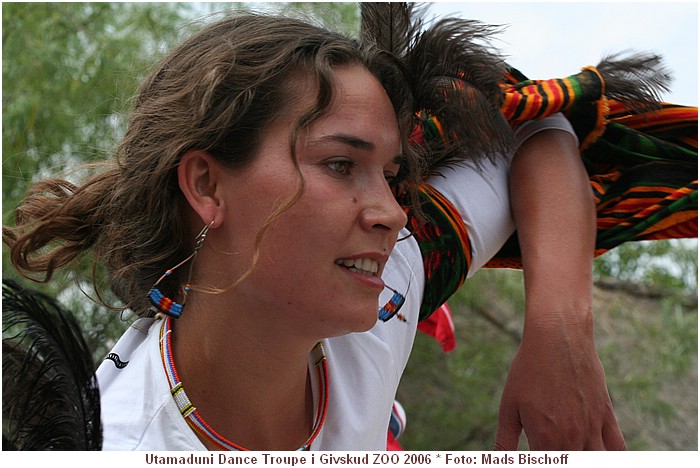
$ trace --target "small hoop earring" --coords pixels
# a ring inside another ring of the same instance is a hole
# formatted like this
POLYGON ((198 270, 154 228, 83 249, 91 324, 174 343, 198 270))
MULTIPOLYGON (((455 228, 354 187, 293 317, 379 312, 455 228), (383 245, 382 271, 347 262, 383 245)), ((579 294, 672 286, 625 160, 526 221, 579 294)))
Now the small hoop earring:
POLYGON ((214 222, 212 219, 212 222, 205 226, 200 232, 195 239, 194 249, 191 255, 172 268, 167 270, 154 284, 148 293, 148 297, 151 304, 150 310, 158 314, 165 314, 174 318, 180 318, 187 299, 187 296, 190 291, 190 283, 194 264, 196 257, 204 242, 207 234, 214 222), (158 287, 160 283, 170 276, 174 271, 190 261, 191 261, 189 269, 187 281, 183 289, 183 299, 181 303, 169 298, 162 293, 158 287))

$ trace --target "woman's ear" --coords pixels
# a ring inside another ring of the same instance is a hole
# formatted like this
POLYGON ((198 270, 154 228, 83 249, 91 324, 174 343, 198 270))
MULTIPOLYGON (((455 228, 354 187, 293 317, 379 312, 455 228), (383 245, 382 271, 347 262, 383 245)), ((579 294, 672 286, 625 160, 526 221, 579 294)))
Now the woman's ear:
POLYGON ((178 182, 181 190, 191 207, 199 216, 205 224, 213 223, 212 227, 218 227, 223 220, 224 201, 218 186, 222 167, 218 161, 206 151, 192 150, 183 155, 177 169, 178 175, 178 182))

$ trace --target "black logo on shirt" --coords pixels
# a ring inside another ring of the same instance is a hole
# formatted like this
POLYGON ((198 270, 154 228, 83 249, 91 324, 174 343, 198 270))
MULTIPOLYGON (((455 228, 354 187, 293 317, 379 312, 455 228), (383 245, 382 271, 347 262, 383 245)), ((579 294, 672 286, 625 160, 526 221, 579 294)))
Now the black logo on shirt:
POLYGON ((115 366, 119 369, 123 369, 124 368, 128 365, 129 361, 123 362, 120 358, 118 354, 114 353, 109 353, 106 358, 106 360, 110 360, 114 362, 115 366))

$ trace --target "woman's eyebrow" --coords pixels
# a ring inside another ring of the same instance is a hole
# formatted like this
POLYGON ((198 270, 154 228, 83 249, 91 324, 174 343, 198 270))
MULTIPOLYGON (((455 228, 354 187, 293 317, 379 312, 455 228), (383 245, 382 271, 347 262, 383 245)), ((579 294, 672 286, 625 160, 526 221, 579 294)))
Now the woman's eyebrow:
POLYGON ((352 135, 341 133, 333 133, 335 134, 324 135, 316 140, 320 142, 327 141, 334 141, 342 143, 352 147, 358 149, 365 151, 371 151, 375 149, 374 143, 352 135))
MULTIPOLYGON (((371 151, 375 149, 374 143, 355 136, 343 133, 335 133, 333 134, 325 135, 317 139, 318 142, 329 141, 335 141, 365 151, 371 151)), ((405 159, 405 154, 400 153, 393 157, 392 161, 394 164, 401 165, 405 159)))

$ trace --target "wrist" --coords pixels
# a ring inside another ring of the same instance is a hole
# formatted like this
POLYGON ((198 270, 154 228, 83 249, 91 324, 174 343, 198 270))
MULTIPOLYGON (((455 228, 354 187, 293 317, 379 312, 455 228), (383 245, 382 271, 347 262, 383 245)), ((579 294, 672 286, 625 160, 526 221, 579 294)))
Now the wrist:
MULTIPOLYGON (((524 327, 524 334, 539 336, 543 335, 552 337, 577 335, 589 339, 593 337, 593 328, 594 322, 591 295, 587 293, 565 294, 550 290, 545 294, 529 294, 526 300, 524 327)), ((571 288, 566 290, 570 292, 571 288)))

